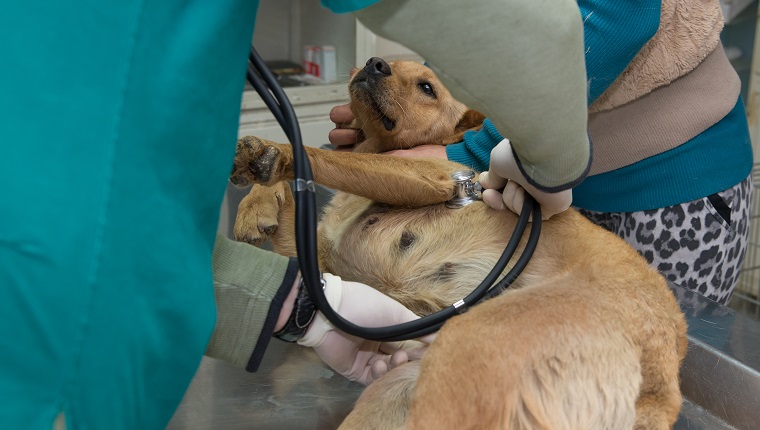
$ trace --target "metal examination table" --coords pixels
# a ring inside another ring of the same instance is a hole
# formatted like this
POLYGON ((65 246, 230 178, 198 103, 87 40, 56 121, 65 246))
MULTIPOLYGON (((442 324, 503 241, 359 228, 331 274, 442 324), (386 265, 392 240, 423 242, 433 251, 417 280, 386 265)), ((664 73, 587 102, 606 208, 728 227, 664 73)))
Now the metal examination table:
MULTIPOLYGON (((259 373, 248 373, 225 362, 204 357, 198 370, 182 402, 167 428, 172 430, 197 429, 232 430, 245 429, 270 430, 322 430, 335 429, 349 412, 362 389, 360 385, 348 381, 325 366, 311 350, 272 339, 259 373)), ((760 430, 760 323, 683 288, 671 285, 689 324, 689 349, 681 370, 682 389, 685 399, 679 419, 674 428, 680 430, 734 429, 760 430)), ((330 194, 321 188, 317 194, 319 206, 330 194)), ((232 199, 228 206, 236 208, 238 204, 232 199)), ((230 211, 230 219, 234 221, 234 211, 230 211)))
MULTIPOLYGON (((275 430, 298 429, 310 430, 335 429, 350 410, 362 387, 358 384, 350 382, 323 365, 310 349, 272 340, 259 373, 249 373, 218 360, 204 358, 183 400, 168 427, 173 430, 188 429, 270 429, 275 430)), ((676 429, 760 429, 760 324, 729 309, 676 286, 672 286, 689 323, 689 350, 682 369, 682 391, 686 397, 676 429)))

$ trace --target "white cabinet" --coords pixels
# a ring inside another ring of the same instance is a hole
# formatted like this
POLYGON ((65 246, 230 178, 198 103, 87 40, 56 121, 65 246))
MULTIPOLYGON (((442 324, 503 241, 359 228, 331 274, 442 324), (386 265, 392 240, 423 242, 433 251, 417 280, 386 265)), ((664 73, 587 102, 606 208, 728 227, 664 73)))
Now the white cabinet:
MULTIPOLYGON (((304 145, 318 147, 328 143, 327 135, 334 125, 329 119, 329 113, 331 108, 337 105, 346 103, 348 99, 347 84, 340 84, 320 85, 301 87, 286 88, 285 91, 294 108, 300 127, 304 145)), ((288 142, 279 124, 254 90, 244 91, 238 136, 252 135, 282 143, 288 142)))

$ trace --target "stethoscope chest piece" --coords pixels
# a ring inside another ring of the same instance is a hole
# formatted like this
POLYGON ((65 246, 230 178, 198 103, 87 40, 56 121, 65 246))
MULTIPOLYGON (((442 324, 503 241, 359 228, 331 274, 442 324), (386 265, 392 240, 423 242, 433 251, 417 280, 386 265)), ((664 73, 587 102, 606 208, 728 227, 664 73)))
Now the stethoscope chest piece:
POLYGON ((475 177, 475 172, 471 170, 456 171, 452 175, 452 179, 455 181, 453 193, 453 197, 446 202, 446 207, 454 209, 463 207, 473 202, 481 200, 482 188, 478 182, 472 182, 475 177))

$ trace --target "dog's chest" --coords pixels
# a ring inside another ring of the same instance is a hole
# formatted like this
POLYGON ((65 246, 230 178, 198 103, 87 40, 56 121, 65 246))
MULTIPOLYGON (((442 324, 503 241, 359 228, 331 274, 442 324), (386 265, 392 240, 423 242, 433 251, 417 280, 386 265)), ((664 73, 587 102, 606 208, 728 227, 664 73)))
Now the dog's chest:
POLYGON ((320 260, 324 270, 350 280, 366 283, 393 297, 417 312, 426 313, 450 304, 467 294, 487 275, 501 254, 509 237, 510 219, 499 212, 489 211, 483 203, 469 205, 459 209, 449 209, 443 204, 418 208, 400 208, 377 204, 365 198, 338 193, 324 212, 319 226, 320 260))
POLYGON ((344 193, 337 193, 324 211, 320 223, 320 236, 339 247, 350 247, 354 243, 368 243, 383 247, 395 244, 399 251, 409 248, 429 234, 439 225, 456 216, 457 214, 441 205, 428 206, 420 208, 403 208, 377 203, 365 198, 344 193))

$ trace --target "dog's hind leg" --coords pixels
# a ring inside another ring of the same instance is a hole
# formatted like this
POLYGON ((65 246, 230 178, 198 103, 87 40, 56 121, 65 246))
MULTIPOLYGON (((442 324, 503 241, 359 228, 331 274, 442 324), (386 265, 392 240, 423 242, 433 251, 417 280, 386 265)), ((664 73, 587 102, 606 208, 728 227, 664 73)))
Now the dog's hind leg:
POLYGON ((653 328, 650 336, 643 340, 642 363, 642 371, 643 381, 640 396, 636 404, 636 430, 658 430, 671 429, 678 417, 682 402, 679 380, 679 368, 687 349, 686 325, 674 301, 672 313, 673 322, 663 318, 657 319, 652 317, 651 321, 659 320, 661 325, 653 328))
POLYGON ((671 429, 677 418, 681 406, 682 398, 676 377, 675 383, 664 380, 662 382, 663 386, 656 388, 657 392, 642 394, 636 404, 636 419, 635 430, 667 430, 671 429))
POLYGON ((296 256, 294 224, 295 208, 291 191, 287 182, 283 181, 270 186, 255 185, 239 204, 234 229, 234 236, 236 240, 246 242, 256 246, 261 246, 267 239, 271 239, 275 252, 287 256, 296 256))
POLYGON ((403 365, 393 369, 385 375, 371 384, 364 390, 351 413, 346 418, 338 430, 395 430, 404 428, 413 391, 419 372, 419 361, 411 361, 403 365))
POLYGON ((295 202, 288 182, 280 182, 281 189, 281 193, 283 197, 278 215, 278 223, 279 227, 276 233, 270 237, 272 242, 274 251, 279 254, 291 257, 295 257, 297 253, 295 238, 295 202))
POLYGON ((577 273, 556 278, 551 284, 532 286, 506 293, 479 305, 446 323, 422 360, 420 377, 414 393, 406 429, 506 429, 587 430, 632 429, 635 421, 635 405, 641 386, 640 357, 620 322, 608 316, 616 310, 612 305, 600 310, 595 290, 588 288, 588 280, 578 279, 577 273))

